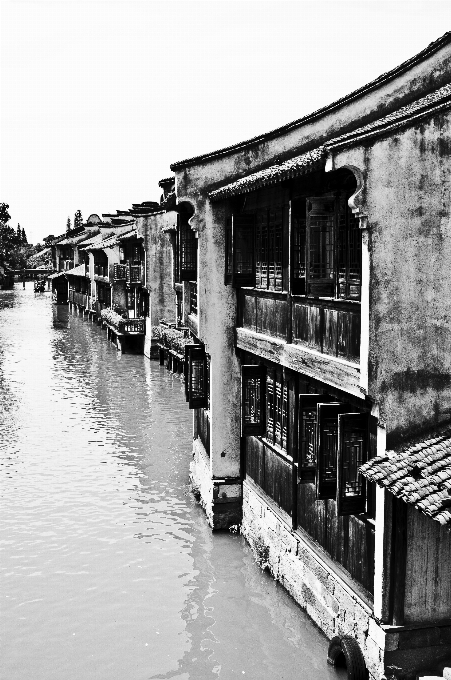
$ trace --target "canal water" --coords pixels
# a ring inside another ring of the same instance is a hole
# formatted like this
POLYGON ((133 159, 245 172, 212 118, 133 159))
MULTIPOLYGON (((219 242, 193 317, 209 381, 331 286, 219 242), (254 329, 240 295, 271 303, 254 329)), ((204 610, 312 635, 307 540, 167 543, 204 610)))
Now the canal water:
POLYGON ((242 537, 228 533, 212 533, 188 488, 192 413, 186 407, 181 379, 140 355, 119 355, 99 327, 59 306, 52 305, 49 293, 34 295, 32 284, 0 293, 0 436, 1 494, 0 577, 2 585, 0 677, 5 680, 190 680, 246 678, 250 680, 336 680, 338 673, 326 665, 327 641, 279 585, 259 568, 242 537))

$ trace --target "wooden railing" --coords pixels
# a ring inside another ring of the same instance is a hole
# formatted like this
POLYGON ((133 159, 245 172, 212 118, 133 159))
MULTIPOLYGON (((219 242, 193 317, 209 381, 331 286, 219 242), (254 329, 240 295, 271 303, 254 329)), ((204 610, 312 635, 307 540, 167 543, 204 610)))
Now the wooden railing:
POLYGON ((288 297, 286 293, 264 292, 256 290, 241 290, 239 300, 239 308, 238 325, 256 332, 282 339, 292 343, 309 347, 324 354, 344 358, 353 362, 358 362, 360 357, 360 304, 338 300, 322 300, 298 296, 288 297))
POLYGON ((197 433, 208 455, 210 456, 210 421, 209 412, 205 409, 196 409, 196 417, 197 433))
POLYGON ((144 334, 145 330, 145 324, 144 319, 131 319, 125 320, 119 324, 119 332, 126 334, 144 334))

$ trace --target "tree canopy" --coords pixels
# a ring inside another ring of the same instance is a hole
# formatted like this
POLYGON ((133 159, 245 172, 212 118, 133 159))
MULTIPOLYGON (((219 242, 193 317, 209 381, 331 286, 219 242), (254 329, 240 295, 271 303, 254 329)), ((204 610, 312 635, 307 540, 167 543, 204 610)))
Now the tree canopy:
POLYGON ((75 213, 74 220, 74 229, 83 226, 83 220, 81 210, 77 210, 75 213))
POLYGON ((9 212, 9 205, 5 203, 0 203, 0 265, 16 269, 25 268, 29 249, 25 232, 18 223, 17 229, 12 228, 8 223, 11 218, 9 212))

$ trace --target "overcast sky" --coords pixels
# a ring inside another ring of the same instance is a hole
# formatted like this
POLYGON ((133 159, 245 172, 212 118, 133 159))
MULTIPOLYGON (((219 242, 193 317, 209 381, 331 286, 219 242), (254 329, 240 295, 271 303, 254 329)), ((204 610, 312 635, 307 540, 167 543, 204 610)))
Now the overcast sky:
POLYGON ((451 28, 451 2, 346 1, 198 1, 184 0, 132 2, 28 1, 1 2, 1 98, 0 201, 10 204, 11 225, 25 228, 29 241, 35 243, 47 235, 64 233, 67 219, 80 208, 85 219, 92 213, 102 214, 131 207, 132 203, 159 199, 158 180, 170 175, 170 163, 244 140, 294 120, 336 100, 416 54, 451 28))

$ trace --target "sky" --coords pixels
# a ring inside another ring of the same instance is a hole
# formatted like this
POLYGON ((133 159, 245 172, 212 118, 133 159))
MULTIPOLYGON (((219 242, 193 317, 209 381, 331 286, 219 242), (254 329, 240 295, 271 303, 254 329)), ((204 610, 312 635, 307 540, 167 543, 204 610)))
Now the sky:
POLYGON ((84 217, 131 208, 131 204, 160 198, 159 180, 171 175, 169 164, 245 140, 299 118, 347 94, 416 54, 451 28, 451 1, 438 1, 314 0, 245 0, 83 1, 0 0, 0 202, 8 203, 14 229, 19 222, 31 243, 65 232, 67 219, 80 209, 84 217))

